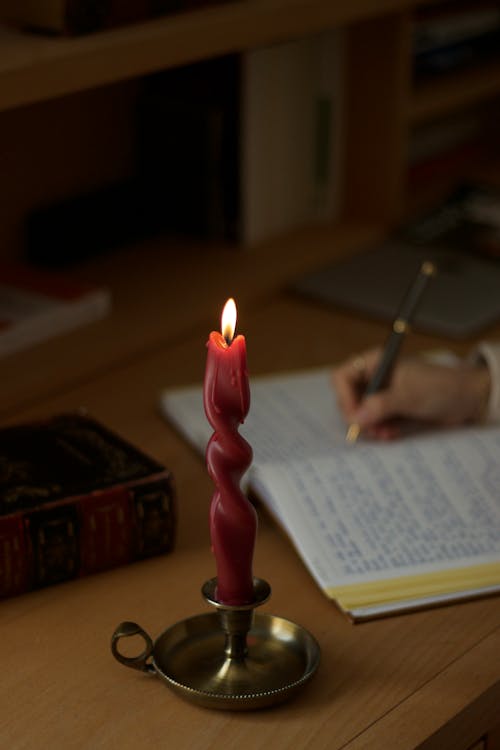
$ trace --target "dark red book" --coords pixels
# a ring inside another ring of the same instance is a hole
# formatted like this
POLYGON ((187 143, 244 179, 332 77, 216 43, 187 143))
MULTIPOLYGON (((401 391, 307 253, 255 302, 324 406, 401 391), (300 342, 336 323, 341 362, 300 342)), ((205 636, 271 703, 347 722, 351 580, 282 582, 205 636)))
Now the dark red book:
POLYGON ((416 188, 430 186, 443 179, 449 181, 453 179, 458 180, 463 179, 471 169, 485 158, 486 150, 484 142, 477 139, 473 139, 418 162, 410 166, 408 172, 408 181, 410 188, 416 188))
POLYGON ((78 414, 58 416, 44 422, 27 424, 0 429, 0 596, 5 597, 103 570, 150 556, 169 552, 173 547, 176 527, 175 494, 172 475, 169 470, 93 419, 78 414))

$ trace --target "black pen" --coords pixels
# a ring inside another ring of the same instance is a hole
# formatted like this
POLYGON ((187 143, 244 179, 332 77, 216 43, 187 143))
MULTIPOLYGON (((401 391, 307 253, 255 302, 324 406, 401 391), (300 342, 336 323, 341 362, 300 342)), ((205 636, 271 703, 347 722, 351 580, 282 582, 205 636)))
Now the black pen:
MULTIPOLYGON (((425 261, 421 266, 417 275, 404 297, 392 326, 392 329, 388 338, 379 364, 364 392, 364 397, 384 389, 388 386, 404 337, 409 331, 411 322, 430 278, 436 274, 436 268, 433 262, 425 261)), ((356 441, 360 433, 360 426, 355 423, 349 426, 346 436, 346 441, 352 443, 356 441)))

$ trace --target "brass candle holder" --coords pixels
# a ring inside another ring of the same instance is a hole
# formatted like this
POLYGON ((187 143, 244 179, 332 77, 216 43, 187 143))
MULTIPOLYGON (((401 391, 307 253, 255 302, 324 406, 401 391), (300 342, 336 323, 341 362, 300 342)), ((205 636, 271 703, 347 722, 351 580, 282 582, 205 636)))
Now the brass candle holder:
POLYGON ((134 669, 157 675, 176 693, 187 700, 204 707, 231 710, 252 710, 278 704, 293 696, 314 674, 319 664, 320 650, 317 642, 307 630, 289 620, 268 614, 255 614, 254 610, 269 599, 271 588, 265 580, 254 578, 254 599, 250 604, 239 606, 229 606, 216 601, 217 578, 212 578, 201 587, 204 598, 217 611, 191 617, 176 623, 161 634, 154 643, 148 634, 136 623, 123 622, 116 628, 111 641, 112 653, 119 662, 134 669), (117 648, 121 638, 139 635, 146 641, 143 653, 136 657, 125 657, 117 648))

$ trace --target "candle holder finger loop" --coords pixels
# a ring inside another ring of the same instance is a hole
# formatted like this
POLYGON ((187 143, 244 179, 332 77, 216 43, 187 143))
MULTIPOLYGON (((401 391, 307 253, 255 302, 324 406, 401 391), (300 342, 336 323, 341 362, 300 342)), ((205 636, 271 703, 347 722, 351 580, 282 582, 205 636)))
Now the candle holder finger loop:
POLYGON ((124 621, 117 627, 112 635, 111 642, 111 647, 114 657, 121 663, 128 667, 149 673, 155 673, 155 669, 148 661, 153 653, 154 645, 151 638, 138 624, 128 621, 124 621), (129 657, 122 654, 118 648, 118 642, 123 638, 132 637, 138 635, 145 641, 145 647, 142 653, 135 657, 129 657))

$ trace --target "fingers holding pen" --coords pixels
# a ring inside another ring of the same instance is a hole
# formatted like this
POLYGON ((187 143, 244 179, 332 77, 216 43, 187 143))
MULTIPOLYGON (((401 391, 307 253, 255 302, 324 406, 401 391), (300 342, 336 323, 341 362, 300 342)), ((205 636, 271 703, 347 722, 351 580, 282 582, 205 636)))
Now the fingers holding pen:
POLYGON ((490 396, 491 380, 488 368, 483 364, 472 364, 465 362, 452 365, 435 364, 420 357, 403 358, 394 368, 390 383, 387 387, 373 393, 367 393, 366 385, 374 371, 380 358, 380 350, 371 350, 361 356, 366 365, 364 373, 360 375, 360 366, 352 364, 360 357, 350 359, 334 370, 333 379, 340 410, 347 424, 356 428, 354 440, 360 432, 367 437, 389 440, 424 426, 455 426, 467 423, 481 421, 486 411, 490 396))
POLYGON ((360 431, 366 436, 384 440, 391 440, 401 435, 401 409, 398 403, 397 393, 391 390, 385 390, 364 397, 359 407, 352 416, 352 421, 359 426, 360 431))
POLYGON ((332 373, 332 381, 336 395, 337 403, 340 410, 347 422, 352 422, 354 415, 360 408, 366 386, 376 369, 381 357, 381 348, 374 348, 360 354, 348 360, 335 368, 332 373))
POLYGON ((387 440, 400 436, 408 427, 408 423, 416 419, 424 422, 443 421, 448 404, 443 402, 456 403, 457 395, 454 385, 455 379, 449 380, 450 369, 430 365, 416 358, 405 358, 395 366, 389 386, 374 393, 362 392, 355 407, 349 415, 350 422, 355 423, 365 436, 387 440))

